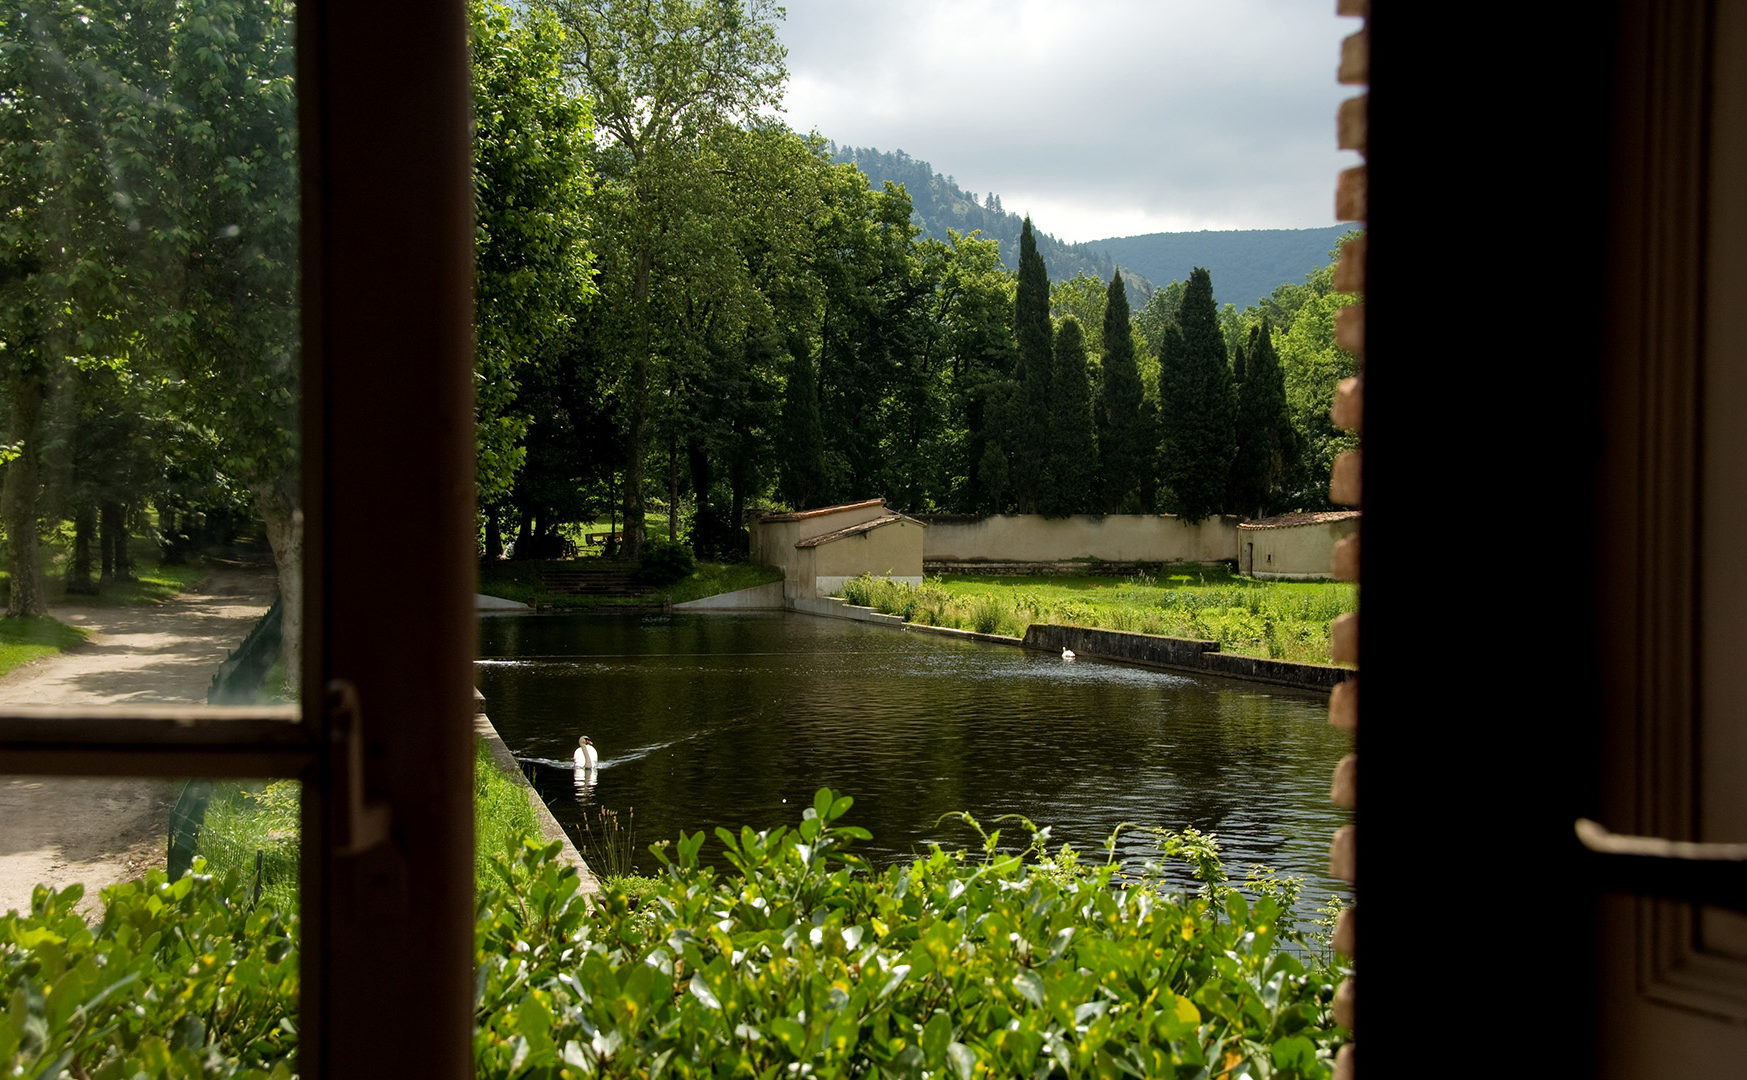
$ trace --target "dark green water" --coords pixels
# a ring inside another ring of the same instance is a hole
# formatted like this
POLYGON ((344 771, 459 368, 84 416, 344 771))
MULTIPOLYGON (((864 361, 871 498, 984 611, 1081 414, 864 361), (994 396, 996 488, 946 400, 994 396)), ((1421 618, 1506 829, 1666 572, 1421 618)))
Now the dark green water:
MULTIPOLYGON (((875 834, 865 853, 877 864, 908 856, 933 840, 959 847, 975 839, 961 824, 935 825, 942 814, 963 809, 984 822, 1010 812, 1053 827, 1052 841, 1095 850, 1121 821, 1216 832, 1236 880, 1253 861, 1305 877, 1310 904, 1340 884, 1325 876, 1329 838, 1348 816, 1327 802, 1330 778, 1351 737, 1327 726, 1325 698, 1256 684, 1194 678, 816 617, 763 613, 742 615, 602 616, 495 616, 481 618, 479 684, 493 722, 560 821, 579 840, 581 815, 591 803, 634 814, 642 866, 653 867, 647 843, 701 828, 712 835, 714 826, 793 824, 821 785, 855 796, 849 819, 875 834), (595 784, 580 783, 568 762, 580 734, 590 735, 602 757, 595 784)), ((1126 833, 1118 850, 1137 860, 1151 851, 1145 837, 1126 833)))

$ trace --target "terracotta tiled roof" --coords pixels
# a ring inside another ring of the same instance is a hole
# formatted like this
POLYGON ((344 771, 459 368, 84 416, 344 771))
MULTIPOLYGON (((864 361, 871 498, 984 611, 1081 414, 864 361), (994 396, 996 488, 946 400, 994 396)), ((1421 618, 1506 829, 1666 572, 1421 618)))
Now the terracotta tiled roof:
POLYGON ((1266 518, 1242 522, 1237 527, 1241 530, 1284 528, 1330 523, 1359 517, 1361 512, 1356 510, 1289 513, 1266 518))
POLYGON ((798 512, 768 514, 759 519, 762 522, 783 522, 798 521, 846 511, 870 508, 885 505, 882 497, 857 503, 841 505, 798 512))
POLYGON ((797 549, 814 547, 848 537, 867 533, 877 528, 902 521, 906 521, 916 524, 922 524, 914 519, 902 514, 893 513, 888 515, 832 532, 800 540, 794 545, 797 549))

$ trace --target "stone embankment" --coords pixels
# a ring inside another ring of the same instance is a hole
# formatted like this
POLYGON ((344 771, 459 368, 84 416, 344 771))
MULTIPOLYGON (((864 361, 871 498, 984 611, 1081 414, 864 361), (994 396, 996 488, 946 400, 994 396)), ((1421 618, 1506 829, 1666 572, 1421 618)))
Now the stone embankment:
POLYGON ((1132 633, 1067 625, 1032 624, 1023 639, 1024 647, 1055 652, 1068 648, 1078 656, 1114 660, 1148 666, 1273 683, 1305 689, 1328 691, 1336 684, 1356 675, 1355 670, 1332 665, 1276 660, 1220 653, 1218 642, 1132 633))
POLYGON ((1221 653, 1217 642, 1051 624, 1032 624, 1023 638, 907 623, 900 617, 857 606, 836 598, 790 599, 789 610, 817 615, 887 625, 900 629, 938 634, 1057 653, 1066 648, 1087 659, 1103 659, 1157 668, 1256 681, 1323 692, 1357 673, 1351 669, 1330 665, 1266 659, 1221 653))

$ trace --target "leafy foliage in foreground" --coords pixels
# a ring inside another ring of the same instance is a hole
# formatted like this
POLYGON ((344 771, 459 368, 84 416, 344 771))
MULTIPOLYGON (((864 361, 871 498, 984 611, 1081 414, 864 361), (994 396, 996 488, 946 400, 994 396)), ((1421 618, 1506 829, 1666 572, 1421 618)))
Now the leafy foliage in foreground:
POLYGON ((294 1020, 298 987, 295 917, 243 903, 247 885, 233 875, 219 881, 197 870, 170 884, 154 869, 145 880, 105 889, 105 915, 93 929, 73 909, 84 893, 79 884, 57 892, 38 885, 29 912, 0 914, 0 989, 6 1005, 0 1023, 0 1065, 8 1076, 117 1078, 141 1076, 289 1077, 297 1035, 294 1020))
MULTIPOLYGON (((1346 1034, 1329 1019, 1335 971, 1279 947, 1293 940, 1290 887, 1249 900, 1226 883, 1211 836, 1162 833, 1161 850, 1194 866, 1198 895, 1163 893, 1161 869, 1119 888, 1113 866, 1087 867, 1070 852, 1046 858, 1044 829, 1024 854, 1002 854, 997 831, 985 834, 981 854, 939 852, 875 876, 850 848, 866 831, 840 823, 852 800, 822 789, 796 828, 716 830, 736 870, 725 875, 701 865, 702 832, 661 846, 665 876, 632 892, 612 881, 592 903, 553 846, 517 838, 493 864, 500 884, 480 895, 475 1066, 479 1076, 1131 1076, 1329 1078, 1333 1051, 1346 1034)), ((160 874, 106 890, 102 923, 89 929, 73 910, 82 889, 37 889, 30 913, 0 915, 0 1064, 8 1075, 118 1077, 141 1075, 288 1077, 297 1037, 297 919, 246 901, 247 882, 197 871, 171 884, 160 874)))
POLYGON ((1209 887, 1196 897, 1162 895, 1149 887, 1114 888, 1111 866, 1087 869, 1070 857, 1041 866, 998 851, 991 833, 981 859, 940 852, 875 877, 848 848, 867 832, 838 822, 852 800, 822 789, 796 829, 716 831, 737 871, 723 876, 699 863, 704 834, 683 837, 666 860, 665 886, 637 907, 610 882, 593 912, 581 901, 573 872, 553 868, 551 849, 525 842, 514 858, 530 878, 517 894, 481 899, 477 1064, 480 1075, 746 1076, 1185 1076, 1326 1077, 1341 1032, 1328 1017, 1335 974, 1279 948, 1283 913, 1279 901, 1209 887))

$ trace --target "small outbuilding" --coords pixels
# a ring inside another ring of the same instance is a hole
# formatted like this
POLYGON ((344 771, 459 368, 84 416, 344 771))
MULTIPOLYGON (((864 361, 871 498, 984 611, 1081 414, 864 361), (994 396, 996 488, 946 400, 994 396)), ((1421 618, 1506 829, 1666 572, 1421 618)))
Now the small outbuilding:
POLYGON ((1360 510, 1285 514, 1241 523, 1237 527, 1237 565, 1240 573, 1260 579, 1318 580, 1331 578, 1335 544, 1340 540, 1355 533, 1359 528, 1360 510))
POLYGON ((865 572, 919 586, 922 581, 924 523, 886 507, 883 499, 790 513, 764 515, 750 524, 750 553, 753 561, 784 569, 784 592, 787 599, 805 599, 835 595, 846 581, 865 572))

